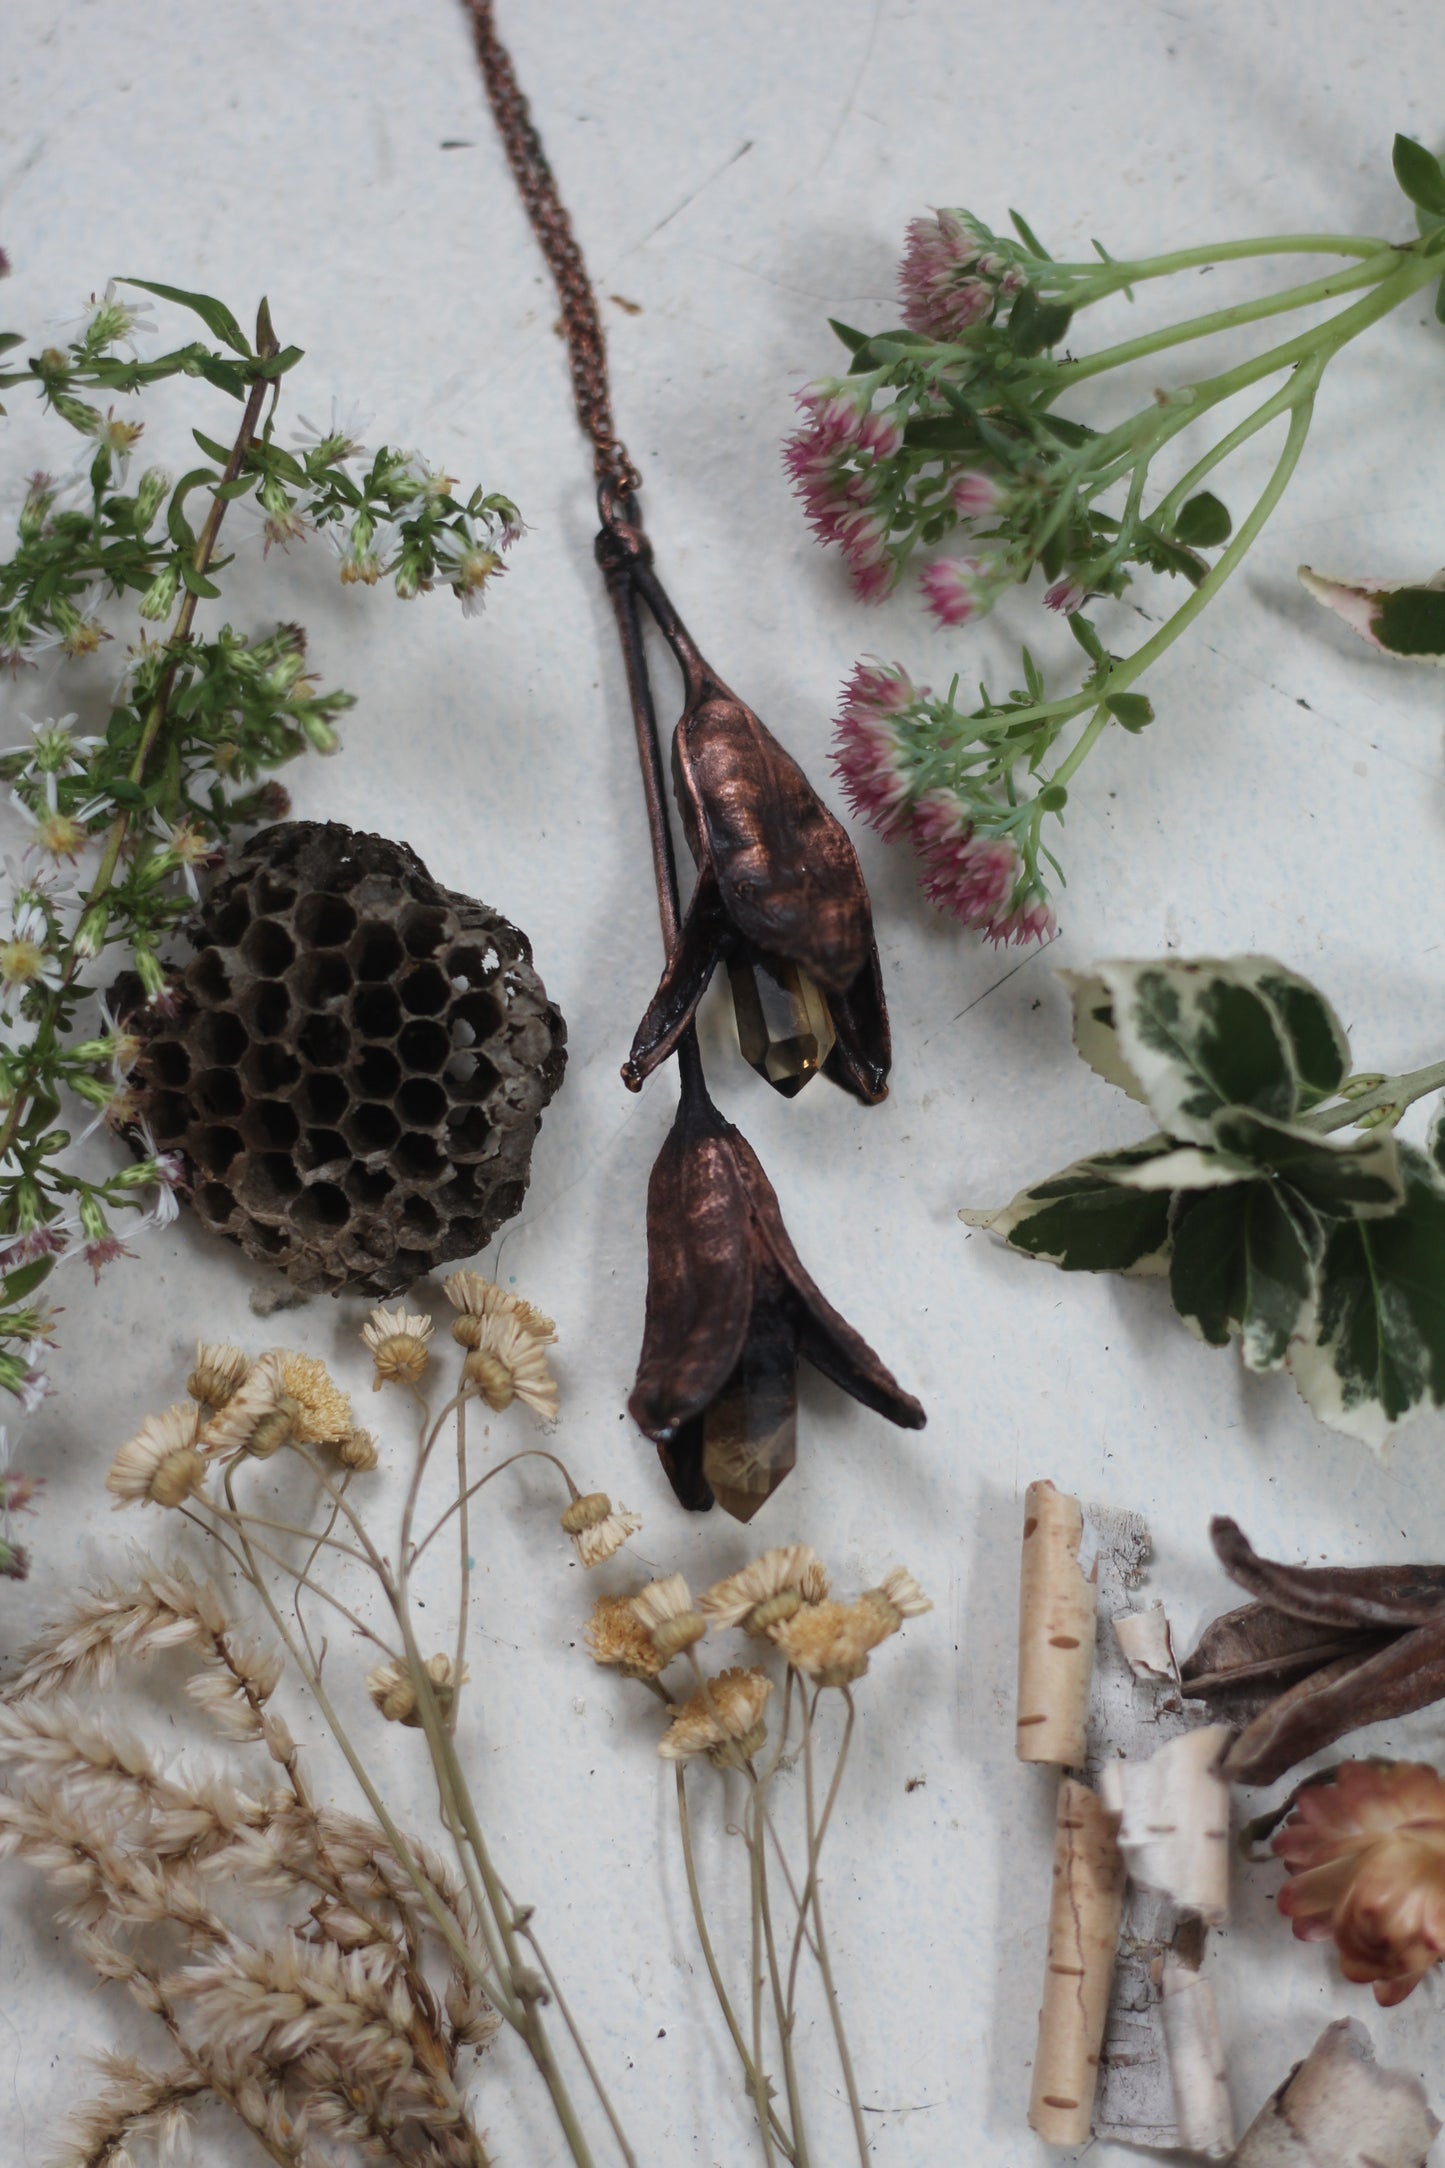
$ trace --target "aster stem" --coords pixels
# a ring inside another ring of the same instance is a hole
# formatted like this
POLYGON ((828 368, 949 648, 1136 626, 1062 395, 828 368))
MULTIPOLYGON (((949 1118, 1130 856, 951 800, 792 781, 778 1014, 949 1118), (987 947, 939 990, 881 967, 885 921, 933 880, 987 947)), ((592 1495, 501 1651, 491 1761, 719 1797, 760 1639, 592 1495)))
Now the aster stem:
POLYGON ((467 1447, 465 1422, 466 1404, 463 1398, 456 1408, 457 1497, 459 1593, 451 1707, 447 1713, 447 1729, 450 1734, 455 1734, 464 1680, 465 1656, 469 1619, 471 1568, 469 1525, 470 1488, 468 1481, 467 1447))

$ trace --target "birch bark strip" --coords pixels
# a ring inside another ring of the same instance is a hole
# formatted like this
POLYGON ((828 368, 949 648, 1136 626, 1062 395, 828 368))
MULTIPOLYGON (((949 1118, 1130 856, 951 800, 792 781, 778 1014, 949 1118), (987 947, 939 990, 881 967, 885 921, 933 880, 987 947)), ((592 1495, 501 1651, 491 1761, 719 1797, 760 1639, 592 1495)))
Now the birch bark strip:
POLYGON ((1016 1754, 1020 1761, 1074 1768, 1085 1759, 1090 1686, 1095 1653, 1097 1552, 1081 1566, 1080 1554, 1085 1542, 1085 1520, 1078 1502, 1045 1480, 1032 1483, 1026 1493, 1021 1562, 1016 1754))
POLYGON ((1179 2150, 1210 2160, 1227 2161, 1236 2142, 1223 2045, 1212 1983, 1196 1968, 1171 1951, 1164 1958, 1162 1969, 1162 2018, 1174 2098, 1179 2150))
POLYGON ((1117 1943, 1125 1877, 1110 1818, 1097 1794, 1073 1778, 1064 1778, 1059 1794, 1046 1967, 1028 2123, 1049 2145, 1074 2146, 1088 2141, 1117 1943))
POLYGON ((1429 2108, 1424 2090, 1413 2074, 1379 2068, 1368 2031, 1354 2019, 1332 2024, 1254 2122, 1235 2155, 1231 2168, 1422 2168, 1440 2124, 1429 2108))
POLYGON ((1101 1772, 1100 1793, 1110 1812, 1120 1818, 1118 1839, 1131 1879, 1143 1887, 1171 1898, 1178 1907, 1216 1925, 1227 1917, 1229 1892, 1229 1787, 1217 1771, 1232 1734, 1228 1726, 1205 1726, 1170 1741, 1145 1762, 1114 1761, 1101 1772))

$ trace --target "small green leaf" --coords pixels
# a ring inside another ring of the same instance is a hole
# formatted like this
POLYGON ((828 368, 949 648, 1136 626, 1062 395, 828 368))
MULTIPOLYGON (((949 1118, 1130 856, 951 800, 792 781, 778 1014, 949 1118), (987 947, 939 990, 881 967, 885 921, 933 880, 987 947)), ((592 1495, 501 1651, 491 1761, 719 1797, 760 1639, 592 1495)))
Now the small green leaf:
POLYGON ((1079 611, 1069 613, 1067 620, 1071 632, 1080 646, 1095 664, 1102 666, 1108 663, 1109 658, 1091 621, 1079 611))
POLYGON ((1229 960, 1110 962, 1096 968, 1110 999, 1122 1057, 1141 1082, 1159 1127, 1173 1138, 1213 1145, 1212 1117, 1227 1106, 1247 1107, 1282 1120, 1297 1112, 1298 1084, 1287 1038, 1270 1005, 1229 960))
POLYGON ((1044 261, 1052 261, 1050 254, 1044 247, 1020 213, 1011 209, 1008 216, 1020 238, 1032 254, 1044 261))
POLYGON ((1096 436, 1098 432, 1086 425, 1064 416, 1044 412, 1036 417, 1043 428, 1068 448, 1078 448, 1096 436))
POLYGON ((961 416, 928 416, 913 418, 905 424, 903 434, 904 449, 940 453, 977 451, 980 441, 978 432, 970 418, 961 416))
POLYGON ((179 568, 181 580, 188 591, 199 598, 208 599, 217 599, 222 591, 212 582, 207 579, 187 560, 182 562, 179 568))
POLYGON ((16 333, 0 333, 0 355, 24 344, 24 335, 16 333))
POLYGON ((1268 1181, 1252 1181, 1182 1199, 1174 1222, 1170 1290, 1178 1314, 1210 1345, 1224 1345, 1237 1330, 1245 1363, 1252 1371, 1265 1372, 1281 1368, 1293 1337, 1307 1329, 1312 1318, 1323 1239, 1319 1224, 1308 1208, 1268 1181))
POLYGON ((828 318, 829 326, 840 341, 850 353, 856 353, 867 341, 868 335, 836 319, 828 318))
POLYGON ((1037 355, 1058 344, 1065 337, 1073 312, 1065 303, 1042 300, 1034 288, 1026 285, 1017 296, 1010 311, 1007 329, 1009 343, 1015 353, 1022 357, 1037 355))
POLYGON ((147 801, 144 789, 138 784, 127 778, 119 778, 106 785, 108 795, 119 805, 132 807, 144 805, 147 801))
POLYGON ((214 335, 235 352, 248 358, 251 350, 234 316, 222 302, 210 296, 143 279, 123 278, 118 283, 133 285, 188 309, 200 317, 214 335))
POLYGON ((268 381, 278 379, 297 365, 304 357, 304 350, 292 344, 282 349, 263 363, 257 373, 268 381))
POLYGON ((45 1282, 57 1259, 52 1255, 39 1258, 6 1274, 0 1287, 0 1301, 8 1306, 22 1302, 45 1282))
POLYGON ((185 517, 183 508, 185 499, 193 489, 207 485, 215 486, 218 478, 210 468, 202 468, 188 471, 177 484, 172 494, 167 511, 167 528, 171 538, 178 548, 193 550, 197 537, 185 517))
POLYGON ((1303 1398, 1325 1425, 1379 1448, 1393 1426, 1425 1406, 1445 1403, 1445 1184, 1431 1159, 1406 1144, 1398 1147, 1405 1188, 1405 1205, 1387 1218, 1339 1222, 1329 1237, 1321 1273, 1318 1318, 1309 1338, 1290 1352, 1290 1368, 1303 1398))
POLYGON ((1106 1271, 1141 1275, 1163 1271, 1168 1246, 1170 1195, 1123 1187, 1117 1176, 1171 1150, 1168 1139, 1156 1138, 1136 1147, 1082 1161, 1020 1193, 1008 1206, 992 1211, 966 1210, 961 1216, 971 1224, 985 1227, 1013 1248, 1067 1270, 1106 1271))
POLYGON ((208 353, 197 355, 194 371, 213 385, 240 401, 246 399, 249 382, 249 377, 244 365, 208 353))
POLYGON ((1362 1140, 1333 1139, 1300 1125, 1271 1121, 1260 1115, 1232 1107, 1215 1118, 1214 1129, 1221 1148, 1284 1180, 1318 1212, 1327 1217, 1379 1216, 1396 1211, 1403 1200, 1404 1187, 1398 1164, 1398 1148, 1393 1133, 1383 1131, 1362 1140))
POLYGON ((198 429, 193 429, 192 434, 199 447, 206 456, 224 468, 230 457, 230 448, 207 436, 198 429))
POLYGON ((1154 721, 1154 709, 1146 696, 1125 692, 1106 696, 1104 705, 1117 722, 1130 733, 1137 734, 1154 721))
POLYGON ((1186 501, 1174 522, 1173 533, 1179 542, 1194 548, 1212 548, 1224 542, 1232 530, 1232 519, 1225 505, 1212 493, 1205 491, 1197 494, 1186 501))
POLYGON ((1409 200, 1427 212, 1445 214, 1445 172, 1439 160, 1415 140, 1397 132, 1394 140, 1392 162, 1396 179, 1409 200))
POLYGON ((1041 810, 1047 812, 1058 812, 1068 803, 1068 792, 1065 786, 1054 783, 1048 783, 1037 793, 1037 802, 1041 810))
POLYGON ((1436 290, 1434 313, 1438 321, 1445 322, 1445 278, 1442 279, 1436 290))

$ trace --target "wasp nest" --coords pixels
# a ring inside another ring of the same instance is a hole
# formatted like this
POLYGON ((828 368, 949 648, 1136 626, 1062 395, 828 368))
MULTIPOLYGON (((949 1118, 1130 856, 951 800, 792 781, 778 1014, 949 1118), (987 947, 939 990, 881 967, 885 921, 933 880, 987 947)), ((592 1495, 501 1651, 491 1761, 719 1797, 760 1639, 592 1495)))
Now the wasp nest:
POLYGON ((182 971, 175 1015, 147 1012, 137 1082, 158 1149, 182 1151, 191 1169, 193 1206, 203 1224, 278 1267, 299 1289, 393 1294, 448 1260, 474 1255, 522 1205, 541 1114, 565 1070, 565 1024, 533 968, 528 939, 496 911, 438 886, 409 847, 333 823, 290 822, 267 828, 239 849, 220 872, 187 930, 197 952, 182 971))

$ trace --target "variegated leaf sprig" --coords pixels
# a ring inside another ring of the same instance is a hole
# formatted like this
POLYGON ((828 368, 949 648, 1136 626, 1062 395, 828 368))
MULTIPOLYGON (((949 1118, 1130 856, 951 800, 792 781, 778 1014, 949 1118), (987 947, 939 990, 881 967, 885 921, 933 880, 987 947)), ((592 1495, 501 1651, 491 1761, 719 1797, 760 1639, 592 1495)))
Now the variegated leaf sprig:
POLYGON ((1346 1032, 1329 1003, 1308 981, 1269 958, 1121 961, 1062 976, 1072 992, 1077 1050, 1096 1072, 1150 1109, 1158 1130, 1139 1143, 1093 1154, 1025 1189, 1003 1208, 961 1214, 1021 1252, 1071 1270, 1167 1275, 1173 1304, 1190 1329, 1214 1346, 1238 1339, 1245 1367, 1262 1374, 1286 1368, 1314 1413, 1328 1426, 1379 1447, 1394 1425, 1427 1406, 1445 1405, 1445 1118, 1437 1112, 1426 1151, 1398 1140, 1392 1128, 1412 1102, 1445 1086, 1445 1062, 1397 1077, 1352 1074, 1346 1032))

